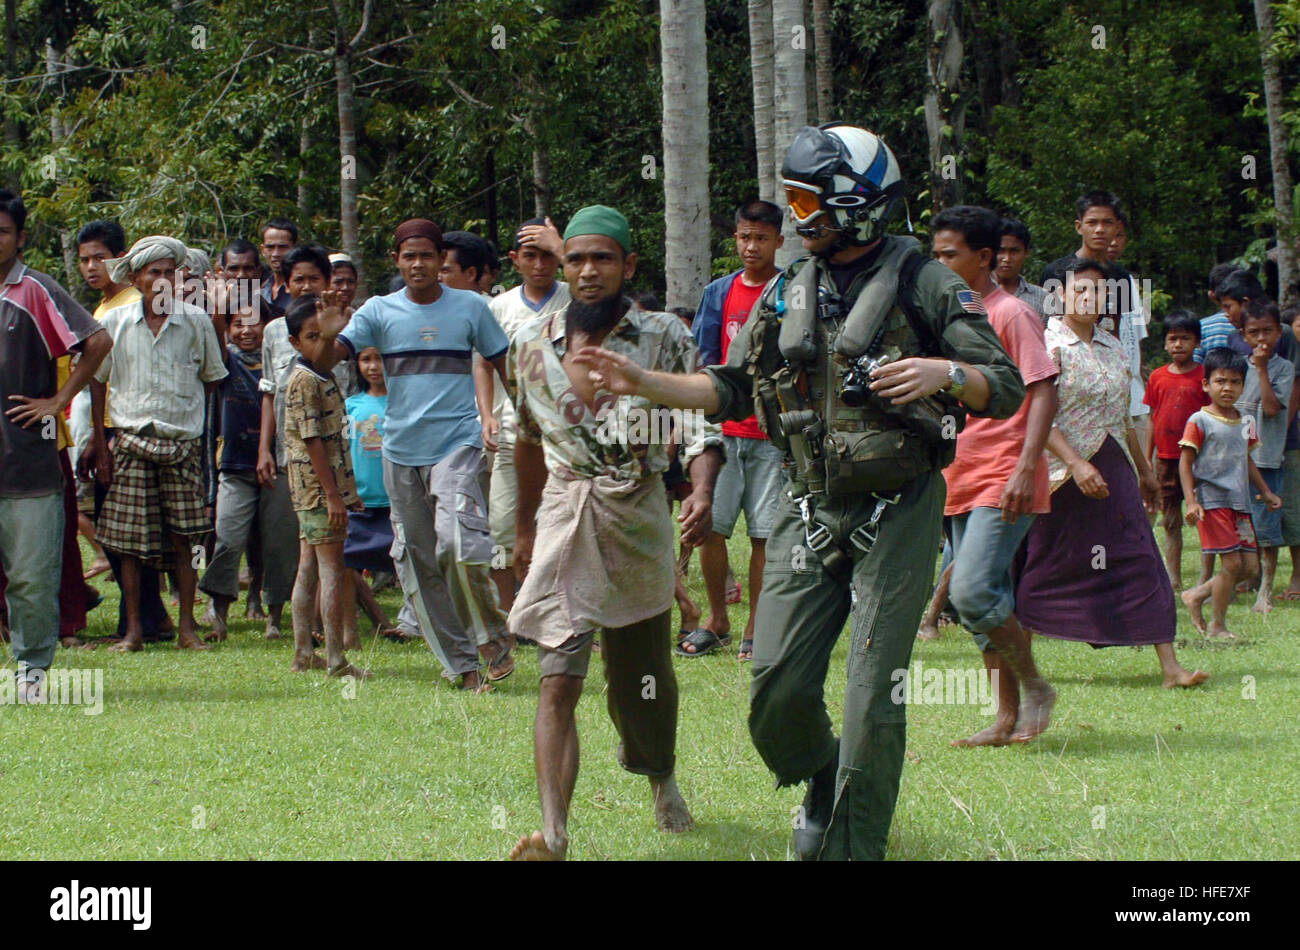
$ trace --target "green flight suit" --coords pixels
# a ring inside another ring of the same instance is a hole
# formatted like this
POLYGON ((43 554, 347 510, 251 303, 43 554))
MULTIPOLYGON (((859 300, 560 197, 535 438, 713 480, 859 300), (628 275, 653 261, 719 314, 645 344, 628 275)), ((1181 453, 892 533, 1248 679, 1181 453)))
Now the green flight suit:
MULTIPOLYGON (((884 507, 875 542, 866 554, 855 549, 850 583, 832 576, 805 543, 805 526, 797 503, 784 495, 768 543, 762 590, 756 609, 749 727, 754 744, 782 787, 804 781, 832 760, 836 742, 823 697, 830 654, 849 618, 851 637, 834 807, 820 859, 883 859, 905 751, 905 706, 892 702, 893 671, 907 668, 917 629, 932 583, 946 489, 942 474, 936 469, 912 479, 901 489, 897 503, 884 507)), ((1015 413, 1025 395, 1019 372, 981 312, 962 305, 972 299, 964 281, 941 263, 929 260, 916 272, 913 300, 940 352, 927 352, 897 306, 885 320, 883 337, 901 344, 901 355, 939 356, 973 365, 988 382, 991 399, 980 415, 1005 418, 1015 413)), ((756 410, 749 332, 756 322, 752 315, 729 347, 727 364, 708 369, 721 403, 711 420, 742 419, 756 410)), ((842 541, 871 518, 878 501, 871 493, 840 497, 816 497, 817 518, 842 541)), ((884 254, 876 254, 866 273, 876 270, 884 254)), ((808 387, 825 394, 825 379, 808 387)), ((826 346, 824 326, 819 328, 819 349, 826 346)), ((805 266, 826 266, 816 258, 805 266)))

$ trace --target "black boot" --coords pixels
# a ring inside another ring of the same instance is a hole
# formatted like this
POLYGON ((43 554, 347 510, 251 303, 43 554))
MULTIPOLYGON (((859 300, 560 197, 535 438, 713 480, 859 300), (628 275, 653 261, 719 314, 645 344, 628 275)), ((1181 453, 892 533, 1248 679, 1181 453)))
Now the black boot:
POLYGON ((816 860, 822 848, 824 836, 831 819, 834 803, 836 778, 839 764, 839 747, 837 738, 835 752, 829 761, 808 780, 808 787, 801 808, 802 826, 794 829, 794 844, 799 860, 806 861, 816 860))

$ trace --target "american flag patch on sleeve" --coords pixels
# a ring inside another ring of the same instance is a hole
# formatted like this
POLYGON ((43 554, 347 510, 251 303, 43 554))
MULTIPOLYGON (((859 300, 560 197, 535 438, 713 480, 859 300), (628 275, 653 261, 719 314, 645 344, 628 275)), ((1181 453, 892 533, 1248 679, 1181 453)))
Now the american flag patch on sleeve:
POLYGON ((962 306, 965 311, 983 316, 986 316, 986 311, 982 302, 982 297, 979 293, 969 289, 957 291, 957 297, 962 306))

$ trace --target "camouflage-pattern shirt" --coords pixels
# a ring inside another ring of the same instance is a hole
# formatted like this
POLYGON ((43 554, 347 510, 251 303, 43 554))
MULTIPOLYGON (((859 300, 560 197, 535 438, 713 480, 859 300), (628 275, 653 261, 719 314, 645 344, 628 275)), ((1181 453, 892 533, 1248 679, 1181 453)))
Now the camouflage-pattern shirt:
MULTIPOLYGON (((507 360, 507 376, 516 412, 518 437, 542 446, 549 475, 566 480, 603 476, 636 481, 665 471, 669 467, 668 444, 681 442, 684 465, 707 448, 723 448, 721 429, 696 412, 668 409, 641 396, 617 396, 606 391, 597 391, 594 413, 573 388, 562 362, 566 349, 566 307, 521 326, 514 335, 507 360)), ((673 373, 695 373, 699 356, 689 330, 675 315, 659 312, 643 312, 631 307, 601 344, 648 369, 673 373)))
POLYGON ((349 506, 359 500, 351 459, 350 444, 344 433, 346 411, 337 383, 332 375, 322 375, 300 358, 293 366, 286 385, 284 439, 289 487, 293 507, 296 512, 325 506, 325 496, 321 482, 308 454, 305 439, 319 438, 324 446, 326 460, 344 505, 349 506))

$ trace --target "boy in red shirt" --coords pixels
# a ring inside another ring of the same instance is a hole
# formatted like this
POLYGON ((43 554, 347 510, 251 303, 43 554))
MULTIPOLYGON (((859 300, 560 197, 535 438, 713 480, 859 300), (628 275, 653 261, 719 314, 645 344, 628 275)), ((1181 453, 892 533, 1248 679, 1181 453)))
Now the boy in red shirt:
MULTIPOLYGON (((1163 324, 1164 347, 1172 362, 1153 371, 1148 380, 1143 402, 1151 408, 1152 423, 1147 432, 1145 452, 1152 465, 1160 486, 1160 506, 1165 537, 1164 550, 1166 567, 1175 591, 1181 591, 1182 513, 1183 493, 1179 478, 1180 444, 1186 424, 1191 415, 1211 402, 1203 386, 1204 373, 1202 365, 1194 362, 1193 355, 1200 341, 1200 320, 1186 310, 1170 312, 1163 324)), ((1201 581, 1207 579, 1212 569, 1213 555, 1209 555, 1209 565, 1202 563, 1201 581)))

